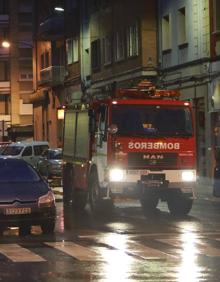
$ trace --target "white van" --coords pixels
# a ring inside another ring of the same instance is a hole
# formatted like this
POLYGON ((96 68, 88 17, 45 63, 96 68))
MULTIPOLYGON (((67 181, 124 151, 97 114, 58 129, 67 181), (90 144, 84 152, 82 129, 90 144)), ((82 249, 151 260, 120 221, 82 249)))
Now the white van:
POLYGON ((44 150, 49 148, 49 143, 46 141, 35 141, 31 142, 18 142, 9 144, 2 152, 0 157, 21 158, 23 159, 35 167, 40 157, 40 156, 44 150))

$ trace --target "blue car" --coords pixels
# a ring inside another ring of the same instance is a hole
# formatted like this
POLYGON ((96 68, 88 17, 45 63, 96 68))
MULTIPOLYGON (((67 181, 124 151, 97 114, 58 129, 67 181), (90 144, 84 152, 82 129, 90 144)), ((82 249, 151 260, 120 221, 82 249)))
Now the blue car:
POLYGON ((14 226, 19 227, 19 231, 21 235, 30 233, 31 227, 33 225, 40 225, 43 233, 51 233, 54 231, 56 214, 55 197, 48 184, 32 166, 22 159, 1 158, 0 161, 0 227, 1 231, 6 227, 14 226))

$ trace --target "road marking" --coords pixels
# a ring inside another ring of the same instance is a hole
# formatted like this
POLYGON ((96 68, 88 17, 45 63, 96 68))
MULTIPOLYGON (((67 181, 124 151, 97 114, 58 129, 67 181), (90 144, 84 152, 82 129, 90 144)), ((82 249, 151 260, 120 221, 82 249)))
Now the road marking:
POLYGON ((100 238, 96 238, 98 243, 100 243, 114 248, 130 255, 137 256, 143 259, 150 260, 159 260, 163 259, 176 258, 176 256, 172 255, 151 247, 138 243, 131 241, 127 236, 119 235, 112 235, 100 238))
POLYGON ((60 242, 45 242, 44 244, 59 250, 66 254, 70 255, 70 256, 75 258, 81 261, 86 261, 97 260, 97 252, 94 251, 87 247, 82 246, 69 241, 64 241, 60 242))
POLYGON ((220 249, 210 246, 211 245, 206 242, 203 242, 199 239, 195 239, 191 241, 186 241, 175 239, 160 239, 156 240, 170 245, 173 246, 181 248, 181 249, 180 253, 189 252, 189 250, 195 254, 202 254, 207 256, 212 257, 220 256, 220 249))
POLYGON ((0 253, 1 253, 7 257, 9 259, 14 262, 41 262, 46 261, 45 259, 38 255, 25 248, 22 247, 17 244, 0 244, 0 253))
POLYGON ((175 258, 175 256, 153 248, 140 244, 141 243, 130 242, 127 247, 129 248, 125 251, 133 255, 137 255, 144 259, 150 260, 155 259, 162 259, 175 258))

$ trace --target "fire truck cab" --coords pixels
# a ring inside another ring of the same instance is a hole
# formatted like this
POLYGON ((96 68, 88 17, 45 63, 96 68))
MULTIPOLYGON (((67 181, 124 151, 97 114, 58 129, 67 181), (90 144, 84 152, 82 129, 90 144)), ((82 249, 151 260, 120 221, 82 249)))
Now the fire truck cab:
POLYGON ((119 89, 115 98, 96 100, 89 104, 79 104, 65 109, 63 161, 64 159, 63 174, 64 204, 71 202, 75 208, 82 209, 89 202, 92 211, 99 211, 101 206, 103 210, 112 209, 115 197, 135 198, 139 199, 144 213, 152 213, 156 208, 159 201, 166 201, 170 212, 176 215, 185 215, 189 213, 193 203, 196 180, 196 147, 194 117, 191 104, 187 101, 178 100, 178 92, 173 90, 157 90, 151 83, 143 82, 136 87, 127 89, 119 89))

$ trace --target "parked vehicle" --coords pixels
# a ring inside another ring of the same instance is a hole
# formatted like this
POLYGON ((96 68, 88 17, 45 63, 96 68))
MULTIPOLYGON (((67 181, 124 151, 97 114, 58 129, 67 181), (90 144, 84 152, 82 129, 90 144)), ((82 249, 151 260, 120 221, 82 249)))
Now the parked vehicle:
POLYGON ((40 156, 45 149, 49 148, 49 143, 46 141, 35 141, 31 142, 18 142, 9 144, 3 151, 1 154, 1 157, 17 158, 22 159, 26 161, 35 167, 38 161, 40 156))
POLYGON ((37 164, 37 168, 41 175, 47 177, 47 178, 60 177, 62 176, 62 149, 60 148, 49 148, 44 151, 40 157, 38 162, 37 164))
POLYGON ((13 142, 0 142, 0 156, 4 150, 8 145, 12 143, 13 142))
POLYGON ((21 159, 1 158, 0 161, 0 228, 3 228, 7 226, 15 226, 20 228, 20 233, 23 234, 29 233, 32 225, 40 225, 43 233, 50 233, 54 232, 56 211, 54 194, 47 183, 31 165, 21 159))
POLYGON ((170 212, 175 215, 185 215, 189 213, 192 207, 196 182, 196 142, 193 107, 189 101, 178 100, 180 93, 175 90, 156 89, 154 85, 148 81, 143 81, 135 87, 124 89, 117 89, 115 98, 106 98, 94 99, 89 105, 84 103, 66 107, 64 123, 63 172, 63 189, 64 203, 71 203, 75 207, 80 209, 84 208, 88 199, 92 211, 106 210, 112 207, 114 196, 139 199, 144 213, 154 212, 159 201, 166 201, 170 212))

